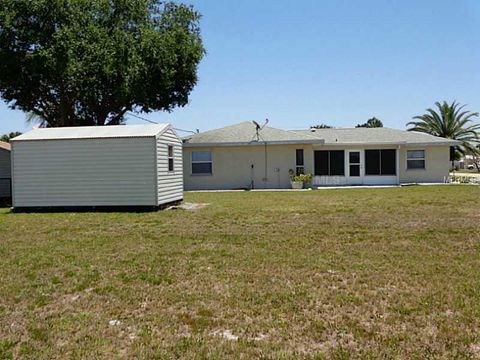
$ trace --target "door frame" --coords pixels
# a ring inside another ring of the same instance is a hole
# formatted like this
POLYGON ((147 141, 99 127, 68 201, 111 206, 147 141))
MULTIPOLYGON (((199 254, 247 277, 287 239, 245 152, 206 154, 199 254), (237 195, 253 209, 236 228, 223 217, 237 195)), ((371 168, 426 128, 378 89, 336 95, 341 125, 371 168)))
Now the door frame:
POLYGON ((364 182, 364 153, 362 150, 358 149, 350 149, 346 150, 346 170, 347 184, 352 185, 362 185, 364 182), (351 176, 350 173, 350 165, 358 165, 359 167, 359 176, 351 176), (350 153, 359 153, 359 163, 350 163, 350 153))

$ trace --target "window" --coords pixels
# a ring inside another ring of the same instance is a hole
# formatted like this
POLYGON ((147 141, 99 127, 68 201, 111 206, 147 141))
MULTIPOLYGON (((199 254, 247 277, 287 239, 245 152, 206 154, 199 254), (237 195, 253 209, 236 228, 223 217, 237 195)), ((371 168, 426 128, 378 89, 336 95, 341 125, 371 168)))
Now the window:
POLYGON ((192 169, 192 174, 212 174, 212 156, 211 151, 192 151, 191 155, 192 169))
POLYGON ((304 150, 302 149, 296 149, 296 175, 304 174, 304 150))
POLYGON ((173 147, 172 145, 168 145, 168 171, 170 172, 174 171, 174 154, 173 147))
POLYGON ((425 150, 407 150, 407 169, 425 169, 425 150))
POLYGON ((365 150, 365 175, 396 175, 396 149, 382 149, 380 150, 365 150))
POLYGON ((315 171, 315 175, 326 176, 345 176, 345 154, 343 150, 327 151, 321 150, 323 151, 315 151, 314 154, 315 171))

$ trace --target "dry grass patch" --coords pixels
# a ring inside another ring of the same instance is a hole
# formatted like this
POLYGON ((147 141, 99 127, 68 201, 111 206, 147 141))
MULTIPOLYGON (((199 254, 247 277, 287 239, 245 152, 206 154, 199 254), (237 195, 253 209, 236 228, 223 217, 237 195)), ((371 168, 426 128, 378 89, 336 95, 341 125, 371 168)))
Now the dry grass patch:
POLYGON ((480 355, 480 247, 479 186, 439 186, 380 189, 353 189, 291 193, 275 192, 193 193, 185 196, 190 203, 209 203, 207 207, 193 211, 178 210, 149 213, 86 213, 12 214, 6 209, 0 210, 0 358, 52 359, 59 358, 286 358, 377 358, 474 357, 480 355))

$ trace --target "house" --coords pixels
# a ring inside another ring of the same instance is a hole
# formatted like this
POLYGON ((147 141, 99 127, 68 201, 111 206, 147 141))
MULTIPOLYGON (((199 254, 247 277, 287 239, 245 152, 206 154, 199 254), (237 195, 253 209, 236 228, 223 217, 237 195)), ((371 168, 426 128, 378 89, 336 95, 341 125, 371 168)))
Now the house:
POLYGON ((301 130, 283 130, 267 127, 257 130, 256 126, 250 122, 244 122, 230 126, 197 134, 184 139, 184 182, 186 190, 215 189, 243 189, 290 188, 289 169, 297 173, 313 173, 313 186, 356 185, 386 185, 406 183, 440 183, 445 181, 449 173, 451 146, 456 145, 456 141, 425 134, 386 128, 368 128, 301 130))
POLYGON ((11 195, 11 165, 10 158, 11 148, 9 143, 3 142, 0 141, 0 198, 9 198, 11 195))
POLYGON ((144 207, 153 208, 183 199, 182 142, 169 124, 154 124, 150 125, 126 125, 95 127, 81 127, 36 129, 12 139, 12 169, 13 209, 18 210, 32 208, 59 207, 63 208, 102 207, 144 207))

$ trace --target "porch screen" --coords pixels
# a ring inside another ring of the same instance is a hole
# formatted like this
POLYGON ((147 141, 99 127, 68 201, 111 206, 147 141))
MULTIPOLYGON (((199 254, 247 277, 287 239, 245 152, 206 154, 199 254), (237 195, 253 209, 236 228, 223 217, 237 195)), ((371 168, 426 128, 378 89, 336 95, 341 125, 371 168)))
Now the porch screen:
POLYGON ((396 175, 396 149, 381 149, 379 150, 365 150, 365 175, 396 175))
POLYGON ((315 175, 322 176, 345 176, 345 155, 343 150, 327 151, 329 150, 324 150, 320 151, 314 151, 315 175))

